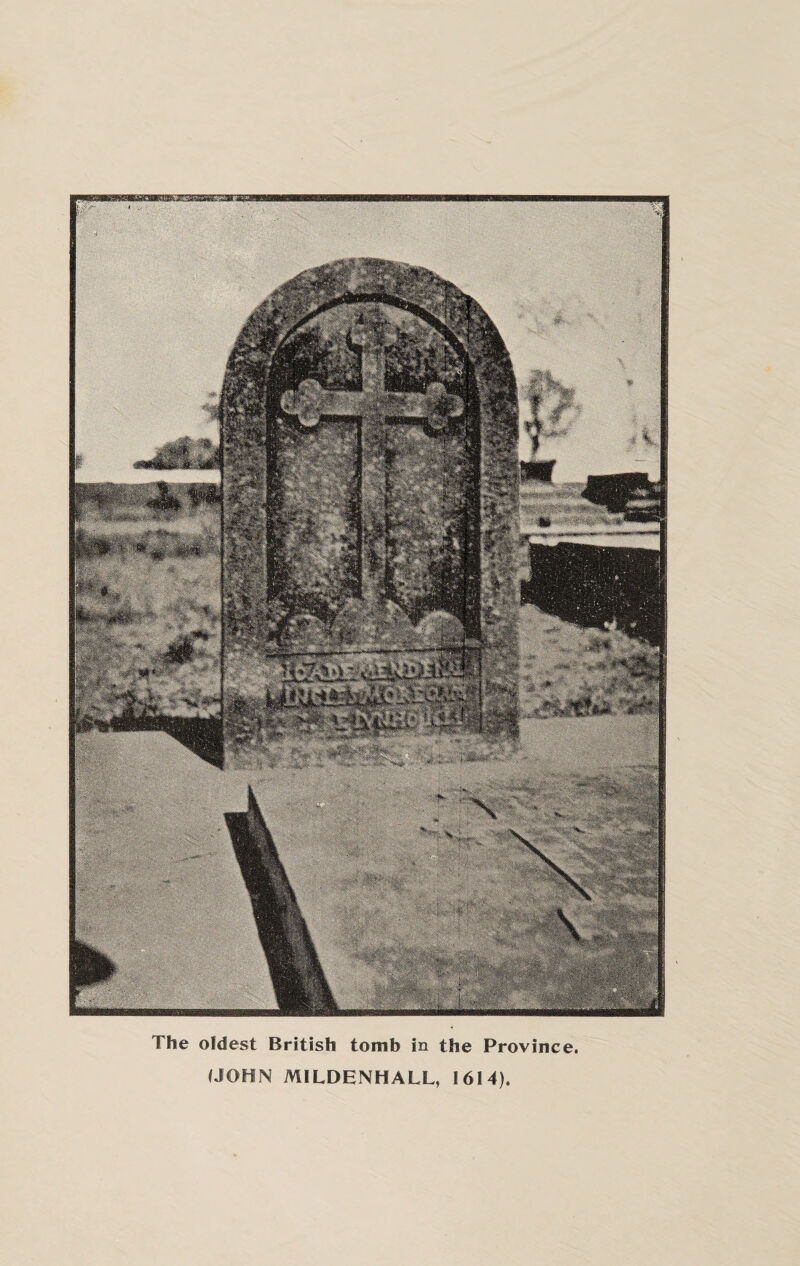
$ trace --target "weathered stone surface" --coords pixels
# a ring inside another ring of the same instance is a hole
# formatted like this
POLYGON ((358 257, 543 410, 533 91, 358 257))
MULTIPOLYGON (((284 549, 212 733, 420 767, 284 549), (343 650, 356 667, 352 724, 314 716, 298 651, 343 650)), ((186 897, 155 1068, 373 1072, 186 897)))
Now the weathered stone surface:
MULTIPOLYGON (((299 967, 314 986, 321 977, 335 1006, 345 1010, 405 1011, 626 1010, 649 1012, 658 1001, 659 854, 658 721, 655 715, 522 722, 520 752, 513 760, 445 764, 426 768, 333 768, 264 774, 251 783, 248 817, 250 831, 279 896, 276 908, 291 956, 313 947, 299 967)), ((330 1011, 323 989, 308 988, 310 1010, 330 1011)))
POLYGON ((182 1010, 277 1010, 277 1001, 253 918, 251 901, 233 852, 224 814, 241 808, 246 792, 243 774, 224 774, 165 733, 136 732, 88 733, 76 736, 75 934, 78 941, 106 956, 114 968, 111 976, 77 980, 76 1009, 147 1009, 162 1013, 182 1010))
POLYGON ((382 260, 353 258, 307 271, 280 288, 250 316, 231 353, 222 394, 223 466, 223 725, 227 766, 314 762, 326 759, 431 760, 513 747, 518 727, 517 545, 518 519, 517 398, 511 361, 494 325, 476 302, 428 270, 382 260))

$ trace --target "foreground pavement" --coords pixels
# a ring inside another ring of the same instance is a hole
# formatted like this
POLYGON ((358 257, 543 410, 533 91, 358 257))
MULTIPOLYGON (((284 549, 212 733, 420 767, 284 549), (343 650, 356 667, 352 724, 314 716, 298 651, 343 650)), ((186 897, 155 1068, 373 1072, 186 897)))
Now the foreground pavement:
POLYGON ((76 937, 115 964, 112 976, 79 989, 77 1009, 272 1010, 360 1011, 651 1010, 658 994, 658 821, 657 718, 653 715, 524 721, 519 759, 409 768, 371 766, 224 774, 163 733, 85 734, 76 741, 76 937))
POLYGON ((75 936, 90 952, 82 951, 78 980, 90 977, 95 954, 109 959, 113 974, 77 990, 76 1009, 138 1009, 170 1012, 179 1010, 274 1009, 277 1003, 246 889, 232 846, 224 814, 243 806, 247 784, 246 775, 224 774, 166 734, 155 732, 88 733, 76 737, 75 936))

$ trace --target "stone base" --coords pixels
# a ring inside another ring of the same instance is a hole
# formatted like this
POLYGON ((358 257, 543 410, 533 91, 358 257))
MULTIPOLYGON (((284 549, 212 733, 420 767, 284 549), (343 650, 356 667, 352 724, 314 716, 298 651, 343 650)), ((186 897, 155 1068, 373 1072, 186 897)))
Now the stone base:
POLYGON ((314 1012, 620 1011, 648 1013, 658 1009, 658 847, 657 722, 655 717, 623 717, 523 725, 523 754, 514 760, 401 768, 375 766, 282 772, 254 783, 249 792, 248 825, 293 975, 302 984, 298 1008, 314 1012))
POLYGON ((432 764, 510 759, 519 755, 518 740, 509 737, 493 738, 478 734, 452 736, 435 733, 431 736, 405 734, 402 738, 389 737, 381 739, 344 737, 339 741, 326 737, 284 736, 260 743, 257 735, 250 741, 241 728, 232 739, 229 732, 224 754, 224 769, 229 770, 251 770, 285 767, 290 768, 373 765, 380 767, 425 767, 432 764))

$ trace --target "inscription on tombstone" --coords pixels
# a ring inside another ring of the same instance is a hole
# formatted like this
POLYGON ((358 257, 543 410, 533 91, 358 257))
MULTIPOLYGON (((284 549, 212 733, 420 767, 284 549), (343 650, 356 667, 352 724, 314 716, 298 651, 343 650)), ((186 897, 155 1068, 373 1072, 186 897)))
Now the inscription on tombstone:
POLYGON ((245 325, 230 356, 222 396, 223 480, 223 739, 226 765, 234 767, 337 759, 424 760, 484 755, 514 745, 518 721, 518 454, 516 386, 508 354, 491 320, 473 300, 428 270, 380 260, 342 260, 301 274, 272 294, 245 325))

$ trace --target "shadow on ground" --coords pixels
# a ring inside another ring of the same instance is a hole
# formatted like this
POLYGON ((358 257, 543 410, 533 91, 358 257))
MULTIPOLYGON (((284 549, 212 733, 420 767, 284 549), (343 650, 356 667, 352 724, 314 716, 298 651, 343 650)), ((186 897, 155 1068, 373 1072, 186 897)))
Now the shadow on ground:
POLYGON ((278 913, 279 898, 270 885, 261 857, 249 831, 247 813, 226 813, 225 818, 235 853, 250 899, 257 931, 267 960, 279 1009, 290 1014, 318 1014, 319 1010, 310 1003, 306 982, 300 974, 279 922, 278 913))
POLYGON ((220 718, 179 717, 160 715, 152 717, 122 717, 113 719, 109 727, 112 732, 153 731, 166 733, 179 742, 194 754, 212 766, 221 769, 223 763, 222 730, 220 718))
POLYGON ((73 998, 76 998, 81 988, 107 980, 116 970, 115 964, 102 952, 80 941, 74 941, 70 948, 70 973, 73 998))

